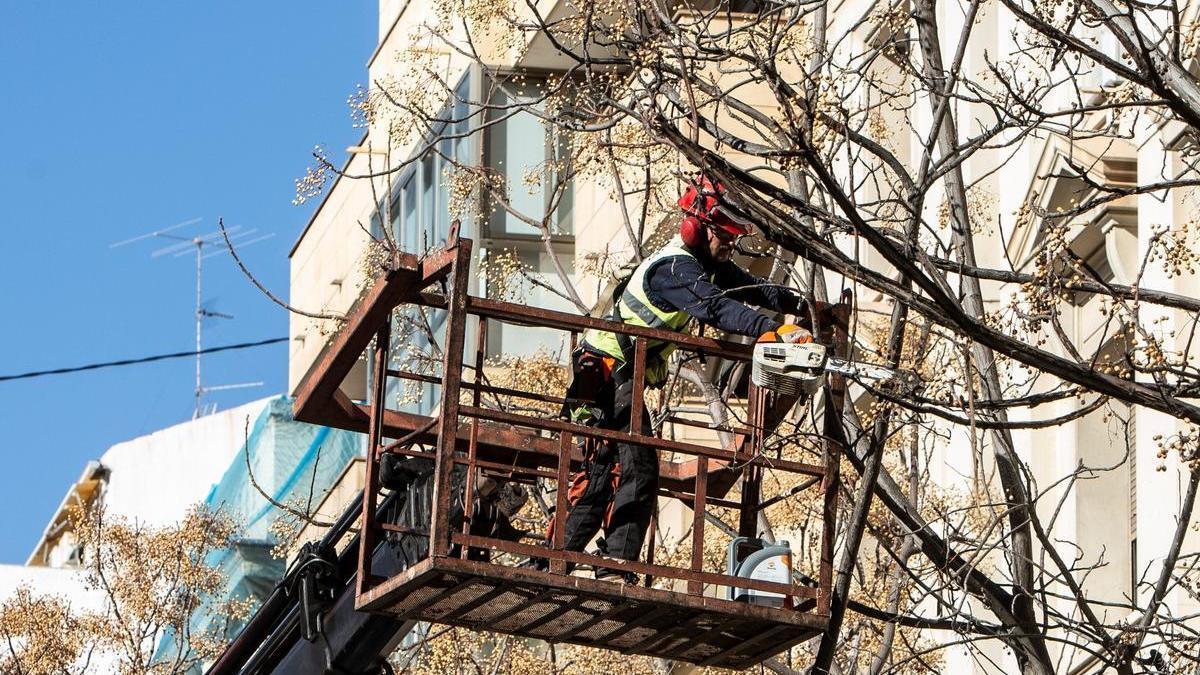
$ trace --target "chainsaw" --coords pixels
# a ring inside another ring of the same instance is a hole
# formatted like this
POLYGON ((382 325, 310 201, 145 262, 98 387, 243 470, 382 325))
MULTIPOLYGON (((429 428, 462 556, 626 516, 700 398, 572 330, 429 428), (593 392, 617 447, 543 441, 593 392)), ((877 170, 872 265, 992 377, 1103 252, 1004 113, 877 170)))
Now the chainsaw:
POLYGON ((753 354, 751 380, 759 387, 785 395, 792 396, 812 395, 820 388, 826 373, 840 374, 853 379, 881 382, 896 379, 898 372, 888 368, 871 364, 861 363, 830 356, 826 346, 815 342, 801 343, 756 343, 753 354))

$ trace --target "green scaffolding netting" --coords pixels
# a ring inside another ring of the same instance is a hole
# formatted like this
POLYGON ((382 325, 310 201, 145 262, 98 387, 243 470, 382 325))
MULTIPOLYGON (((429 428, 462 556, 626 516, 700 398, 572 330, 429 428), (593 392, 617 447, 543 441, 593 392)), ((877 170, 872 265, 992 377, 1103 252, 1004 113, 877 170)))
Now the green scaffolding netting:
POLYGON ((271 400, 250 429, 246 442, 219 482, 211 490, 204 503, 210 508, 221 510, 238 520, 242 527, 241 536, 244 540, 270 540, 269 526, 282 512, 273 502, 310 511, 318 505, 333 482, 346 467, 348 462, 362 453, 363 437, 359 434, 295 421, 291 416, 292 398, 280 397, 271 400))
MULTIPOLYGON (((250 427, 245 442, 217 484, 213 486, 204 502, 206 507, 232 517, 239 526, 239 534, 234 546, 211 555, 207 562, 226 574, 227 582, 222 593, 194 615, 191 628, 194 633, 208 630, 213 619, 212 608, 230 600, 251 598, 256 604, 262 601, 284 574, 286 561, 272 556, 272 550, 278 542, 271 531, 272 522, 289 515, 278 504, 310 513, 314 511, 350 462, 363 453, 364 438, 361 434, 298 422, 292 418, 292 398, 281 396, 270 400, 250 427)), ((159 644, 159 654, 176 646, 173 634, 159 644)))

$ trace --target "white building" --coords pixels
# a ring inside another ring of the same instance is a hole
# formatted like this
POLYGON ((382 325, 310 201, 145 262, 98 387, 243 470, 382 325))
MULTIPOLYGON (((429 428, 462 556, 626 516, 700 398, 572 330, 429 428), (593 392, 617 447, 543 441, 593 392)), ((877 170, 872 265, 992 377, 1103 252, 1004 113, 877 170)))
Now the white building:
MULTIPOLYGON (((24 565, 0 565, 0 603, 10 598, 18 589, 27 588, 36 596, 52 595, 63 599, 77 610, 105 611, 109 599, 104 592, 86 585, 81 567, 87 557, 73 533, 70 512, 75 508, 102 504, 110 516, 128 519, 152 528, 177 524, 191 507, 202 504, 245 444, 246 419, 257 420, 272 400, 263 399, 114 445, 95 460, 87 463, 79 479, 68 487, 62 501, 24 565)), ((108 663, 109 655, 97 655, 92 665, 98 672, 114 666, 108 663)))
MULTIPOLYGON (((275 555, 276 535, 271 525, 284 514, 276 504, 286 504, 291 508, 318 507, 347 471, 358 464, 363 444, 360 435, 293 421, 290 397, 274 396, 189 421, 112 446, 97 460, 89 462, 79 480, 72 484, 25 565, 0 565, 0 602, 8 598, 20 588, 27 587, 36 595, 56 595, 77 608, 108 612, 111 600, 104 592, 90 587, 83 578, 89 554, 76 539, 70 514, 74 508, 101 505, 108 519, 124 519, 149 529, 176 526, 190 509, 202 506, 220 512, 232 519, 237 528, 232 548, 212 553, 206 561, 224 574, 225 585, 218 597, 206 600, 215 606, 227 600, 262 600, 282 577, 287 561, 275 555)), ((199 632, 212 617, 205 611, 196 612, 193 629, 199 632)), ((108 666, 92 663, 101 672, 108 666)))
POLYGON ((89 462, 79 480, 71 485, 24 566, 0 566, 0 577, 18 576, 26 569, 72 569, 78 566, 81 555, 69 526, 69 512, 72 507, 102 503, 110 515, 135 520, 149 527, 162 527, 179 522, 190 507, 202 503, 245 443, 246 418, 257 419, 271 399, 261 400, 189 421, 114 445, 93 462, 89 462))

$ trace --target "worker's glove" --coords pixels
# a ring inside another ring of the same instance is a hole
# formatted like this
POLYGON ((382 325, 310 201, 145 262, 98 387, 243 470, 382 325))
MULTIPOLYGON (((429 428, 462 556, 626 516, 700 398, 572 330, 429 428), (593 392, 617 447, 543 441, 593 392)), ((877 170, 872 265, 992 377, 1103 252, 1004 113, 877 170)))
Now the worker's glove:
POLYGON ((799 344, 812 342, 812 334, 807 330, 795 324, 786 324, 773 331, 769 331, 763 334, 759 337, 758 342, 778 342, 799 344))
POLYGON ((776 331, 781 342, 799 344, 813 342, 813 337, 810 331, 794 324, 785 324, 776 331))

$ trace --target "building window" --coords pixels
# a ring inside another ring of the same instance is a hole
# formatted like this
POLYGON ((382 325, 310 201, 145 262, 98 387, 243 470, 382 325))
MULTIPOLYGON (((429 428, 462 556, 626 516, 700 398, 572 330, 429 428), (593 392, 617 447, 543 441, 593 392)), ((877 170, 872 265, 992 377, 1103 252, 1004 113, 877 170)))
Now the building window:
MULTIPOLYGON (((419 253, 446 243, 452 218, 445 176, 456 163, 469 166, 480 162, 505 179, 507 189, 502 202, 477 194, 486 208, 467 211, 480 214, 479 223, 463 222, 464 236, 472 236, 483 257, 513 256, 539 283, 525 283, 521 301, 528 305, 575 312, 575 306, 542 284, 563 292, 563 283, 556 271, 555 260, 574 282, 573 186, 568 173, 569 139, 543 123, 537 115, 504 107, 532 102, 533 98, 509 83, 486 82, 484 95, 475 94, 469 72, 457 85, 455 98, 445 109, 445 122, 436 131, 437 147, 410 163, 394 185, 389 206, 391 232, 402 250, 419 253), (473 135, 469 101, 488 97, 489 111, 485 118, 490 124, 473 135), (504 204, 535 223, 548 219, 552 255, 546 250, 542 229, 505 209, 504 204)), ((392 367, 436 376, 439 367, 427 357, 433 351, 425 334, 424 323, 440 338, 446 313, 426 308, 424 319, 412 308, 393 328, 392 367), (415 322, 422 330, 410 330, 415 322)), ((566 359, 565 334, 556 331, 488 322, 488 356, 527 356, 542 352, 566 359)), ((440 393, 433 385, 418 385, 393 378, 387 391, 388 406, 428 414, 440 393), (413 401, 414 390, 420 391, 420 402, 413 401)), ((494 297, 492 280, 483 279, 481 293, 494 297)), ((530 92, 537 90, 536 79, 525 78, 521 86, 530 92)))
MULTIPOLYGON (((526 281, 520 284, 520 303, 528 306, 568 312, 578 311, 571 303, 545 286, 561 290, 562 283, 552 260, 540 242, 534 243, 518 242, 505 249, 490 249, 487 256, 507 256, 519 263, 537 283, 526 281)), ((509 324, 492 321, 488 323, 487 352, 488 357, 525 357, 543 355, 565 362, 569 349, 569 335, 559 330, 509 324)), ((574 280, 574 257, 571 251, 559 252, 556 247, 555 256, 570 280, 574 280)), ((488 280, 488 296, 495 296, 495 285, 488 280)), ((509 279, 505 284, 513 284, 509 279)))
MULTIPOLYGON (((454 99, 444 111, 445 122, 435 129, 433 138, 443 138, 422 157, 413 157, 394 185, 389 208, 391 233, 402 250, 419 254, 444 244, 448 238, 452 218, 449 206, 449 191, 445 184, 445 176, 453 167, 452 160, 468 165, 473 155, 471 139, 466 133, 469 129, 467 100, 471 97, 471 78, 468 72, 456 87, 454 99)), ((444 328, 446 316, 444 311, 426 308, 422 314, 416 307, 408 307, 393 324, 390 357, 392 368, 428 375, 437 375, 439 368, 428 333, 439 338, 444 328)), ((425 414, 431 412, 440 392, 436 385, 392 378, 388 383, 386 398, 389 407, 425 414)))
POLYGON ((400 247, 405 251, 419 253, 445 243, 448 237, 452 216, 449 210, 449 191, 445 183, 445 175, 453 169, 452 159, 460 163, 469 164, 472 157, 471 137, 467 136, 469 109, 466 102, 470 97, 471 80, 468 74, 463 77, 455 91, 455 100, 450 103, 444 113, 445 122, 435 129, 434 137, 443 136, 441 142, 422 157, 411 161, 397 182, 390 208, 392 233, 400 247))
MULTIPOLYGON (((566 290, 556 268, 555 258, 570 282, 574 283, 574 185, 570 177, 569 138, 554 126, 546 124, 533 112, 518 110, 517 106, 534 104, 546 81, 525 76, 519 86, 511 82, 493 83, 483 144, 483 160, 490 169, 505 178, 506 192, 490 199, 482 237, 487 257, 509 256, 538 281, 521 284, 522 302, 528 305, 564 311, 577 311, 560 293, 566 290), (543 236, 542 221, 549 230, 552 258, 543 236)), ((488 356, 529 356, 540 352, 565 358, 564 333, 558 331, 492 323, 488 326, 488 356)), ((496 280, 488 280, 486 293, 494 294, 496 280)))
MULTIPOLYGON (((531 95, 497 89, 492 98, 488 118, 491 123, 486 132, 485 161, 488 166, 504 175, 509 185, 507 201, 512 210, 539 221, 549 214, 549 227, 553 236, 573 236, 572 210, 573 202, 572 187, 562 165, 569 159, 568 139, 555 129, 547 127, 539 117, 526 111, 513 114, 513 106, 528 105, 534 100, 531 95)), ((540 227, 523 220, 498 203, 494 203, 489 221, 489 235, 495 237, 542 236, 540 227)))

